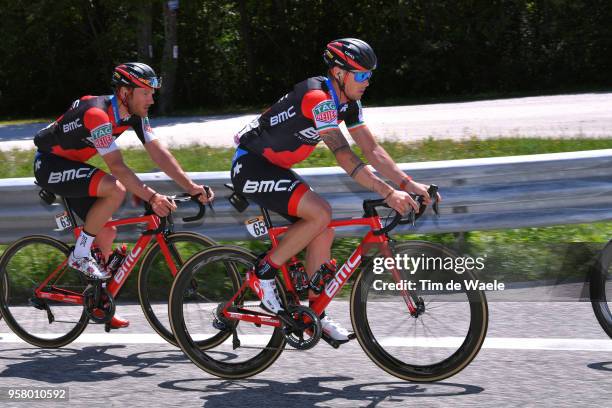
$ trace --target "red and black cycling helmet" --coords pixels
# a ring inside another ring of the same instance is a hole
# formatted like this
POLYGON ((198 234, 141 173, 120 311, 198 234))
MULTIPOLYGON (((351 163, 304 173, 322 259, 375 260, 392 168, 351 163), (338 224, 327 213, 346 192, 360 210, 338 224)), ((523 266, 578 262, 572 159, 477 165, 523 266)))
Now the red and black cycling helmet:
POLYGON ((377 58, 372 48, 364 41, 354 38, 345 38, 332 41, 327 44, 326 48, 323 54, 323 59, 330 68, 337 66, 348 71, 370 71, 375 69, 377 65, 377 58))
POLYGON ((114 88, 122 86, 135 88, 140 87, 140 88, 157 89, 161 88, 162 81, 160 77, 157 77, 155 71, 147 64, 135 62, 130 62, 121 64, 114 68, 111 84, 114 88))

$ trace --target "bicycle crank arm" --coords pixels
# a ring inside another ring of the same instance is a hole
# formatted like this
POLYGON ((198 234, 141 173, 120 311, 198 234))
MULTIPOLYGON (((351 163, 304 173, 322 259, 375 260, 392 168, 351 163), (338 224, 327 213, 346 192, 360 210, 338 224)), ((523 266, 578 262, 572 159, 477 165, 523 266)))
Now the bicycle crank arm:
POLYGON ((34 297, 29 299, 30 304, 36 308, 37 309, 41 310, 45 310, 47 314, 48 320, 50 324, 54 322, 55 320, 54 316, 49 307, 46 301, 34 297))

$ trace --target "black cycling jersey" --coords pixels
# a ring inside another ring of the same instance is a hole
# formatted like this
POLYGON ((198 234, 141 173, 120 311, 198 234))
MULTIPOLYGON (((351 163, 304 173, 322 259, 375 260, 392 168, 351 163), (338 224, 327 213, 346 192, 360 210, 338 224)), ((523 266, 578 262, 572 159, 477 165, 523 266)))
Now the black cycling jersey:
POLYGON ((113 94, 105 96, 85 96, 75 101, 71 106, 69 110, 48 126, 37 133, 33 141, 40 152, 48 152, 74 161, 85 162, 97 153, 104 155, 118 149, 114 139, 131 127, 144 145, 155 138, 147 117, 142 118, 135 115, 124 118, 119 118, 119 110, 116 98, 113 94))
POLYGON ((349 129, 353 129, 363 125, 362 109, 360 101, 352 101, 341 105, 329 79, 321 76, 310 78, 295 85, 292 91, 281 98, 273 105, 236 135, 235 142, 250 152, 263 156, 271 163, 284 168, 289 168, 308 157, 327 131, 338 127, 339 123, 344 121, 349 129))

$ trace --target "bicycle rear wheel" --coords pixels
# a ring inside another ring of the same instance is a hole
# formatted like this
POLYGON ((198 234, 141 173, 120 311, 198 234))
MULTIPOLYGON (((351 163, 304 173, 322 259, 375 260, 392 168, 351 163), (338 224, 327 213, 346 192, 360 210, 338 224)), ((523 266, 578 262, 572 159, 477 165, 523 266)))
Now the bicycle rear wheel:
POLYGON ((1 290, 7 294, 0 301, 0 311, 9 327, 23 340, 38 347, 51 348, 61 347, 70 343, 80 335, 88 324, 88 318, 82 304, 55 301, 35 294, 35 289, 46 279, 53 274, 53 276, 42 289, 42 294, 69 294, 75 297, 81 296, 87 284, 81 273, 66 266, 70 248, 65 244, 48 236, 34 235, 19 240, 8 247, 0 261, 1 290))
POLYGON ((592 270, 590 280, 590 299, 596 317, 599 323, 608 336, 612 338, 612 314, 610 309, 612 301, 612 241, 610 241, 603 250, 592 270))
MULTIPOLYGON (((172 328, 177 341, 184 353, 199 367, 205 371, 216 376, 233 379, 249 377, 263 371, 279 357, 285 345, 285 339, 281 329, 265 325, 258 327, 248 322, 228 319, 224 321, 225 329, 214 325, 217 307, 228 303, 238 291, 242 282, 241 278, 256 263, 256 256, 243 248, 232 246, 218 246, 207 249, 190 259, 183 267, 175 279, 171 290, 169 311, 172 328), (237 338, 241 344, 236 348, 234 343, 237 338)), ((248 291, 232 303, 236 307, 257 309, 260 301, 248 291)), ((285 298, 283 287, 278 280, 279 296, 285 298)))
MULTIPOLYGON (((456 374, 464 368, 475 358, 485 339, 488 321, 488 309, 484 291, 467 289, 464 281, 473 279, 471 272, 465 271, 461 276, 451 271, 438 271, 424 270, 406 271, 404 264, 395 278, 390 270, 385 269, 379 274, 374 272, 370 263, 361 268, 351 295, 351 319, 358 341, 368 356, 385 371, 404 380, 419 382, 438 381, 456 374), (399 280, 416 283, 409 291, 411 298, 419 309, 418 313, 410 313, 400 290, 389 285, 399 280), (461 285, 453 290, 447 290, 446 284, 452 280, 461 285), (426 284, 423 288, 421 280, 442 283, 442 287, 426 284)), ((457 258, 456 254, 441 246, 431 243, 413 241, 395 245, 393 256, 416 258, 437 257, 442 259, 457 258)))
MULTIPOLYGON (((171 330, 168 314, 168 301, 174 277, 162 252, 159 243, 152 245, 144 256, 139 273, 138 282, 138 291, 140 304, 146 318, 155 331, 163 338, 171 344, 178 346, 171 330)), ((204 249, 216 245, 215 241, 203 235, 187 232, 180 232, 167 235, 166 240, 169 251, 178 271, 190 257, 204 249)))

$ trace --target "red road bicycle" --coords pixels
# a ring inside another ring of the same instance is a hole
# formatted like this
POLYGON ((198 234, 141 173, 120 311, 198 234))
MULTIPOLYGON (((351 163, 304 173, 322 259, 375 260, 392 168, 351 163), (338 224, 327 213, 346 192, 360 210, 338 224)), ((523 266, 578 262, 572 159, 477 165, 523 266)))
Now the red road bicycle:
MULTIPOLYGON (((393 211, 386 220, 376 210, 388 208, 383 199, 363 201, 364 214, 362 218, 332 221, 328 227, 364 226, 369 229, 360 243, 347 260, 327 282, 321 294, 311 308, 300 305, 300 297, 288 265, 281 266, 282 278, 276 277, 280 296, 290 319, 267 313, 259 307, 258 280, 251 271, 258 258, 246 249, 235 246, 218 246, 204 250, 185 263, 173 283, 169 303, 170 322, 179 346, 194 363, 208 373, 224 378, 245 378, 262 372, 279 357, 286 343, 297 349, 312 349, 322 335, 319 316, 354 274, 355 278, 348 303, 354 332, 363 350, 381 368, 394 376, 411 381, 437 381, 456 374, 472 361, 482 346, 488 326, 488 308, 484 292, 470 287, 466 282, 473 281, 474 275, 469 270, 460 275, 442 268, 424 268, 409 271, 401 266, 389 265, 381 269, 377 259, 432 258, 457 259, 457 255, 443 246, 421 241, 395 242, 388 235, 397 225, 412 222, 425 210, 421 197, 417 197, 422 207, 417 214, 411 213, 408 219, 393 211)), ((273 227, 267 210, 262 208, 261 230, 268 233, 273 247, 288 226, 273 227)), ((239 211, 249 205, 243 197, 235 193, 230 200, 239 211)), ((437 187, 432 185, 429 194, 436 197, 437 187)), ((335 348, 339 345, 332 340, 322 337, 335 348)))
MULTIPOLYGON (((135 266, 140 262, 138 278, 138 299, 146 318, 153 328, 169 343, 176 345, 167 316, 167 300, 173 278, 187 259, 200 250, 215 245, 214 241, 202 235, 188 232, 174 232, 172 216, 160 218, 145 203, 145 215, 110 221, 106 227, 144 226, 144 230, 135 244, 111 278, 104 283, 87 279, 83 274, 67 266, 67 261, 71 248, 62 241, 43 235, 33 235, 22 238, 8 247, 0 259, 0 294, 0 313, 10 328, 23 340, 38 347, 53 348, 65 346, 77 338, 85 329, 90 321, 105 324, 106 331, 110 331, 110 322, 115 310, 115 299, 135 266)), ((77 225, 75 217, 66 200, 61 197, 65 212, 57 217, 59 229, 72 228, 76 238, 83 228, 77 225)), ((196 216, 184 218, 185 222, 196 221, 205 215, 205 207, 194 197, 184 195, 173 199, 180 205, 192 201, 198 204, 199 210, 196 216)), ((55 195, 43 189, 39 195, 47 204, 52 205, 56 199, 55 195)))

